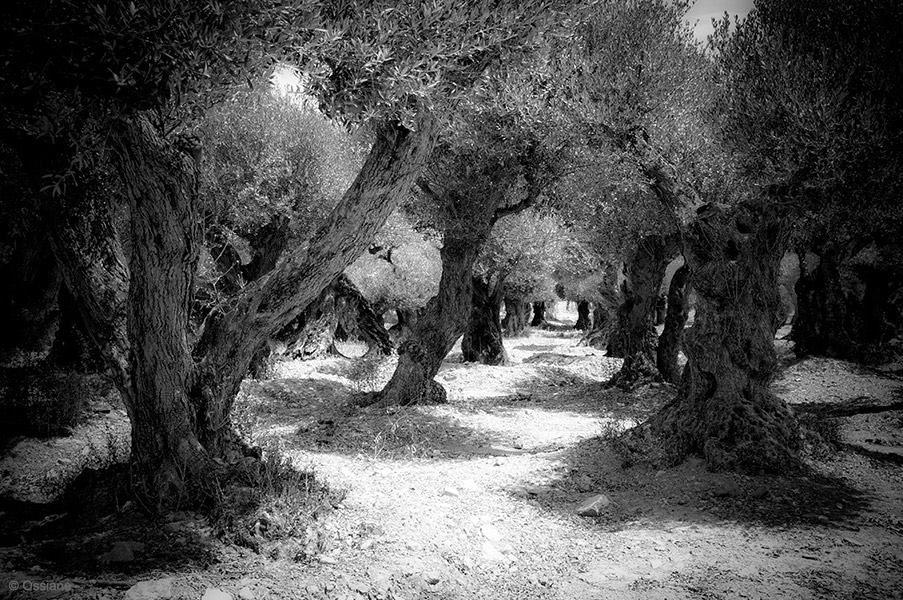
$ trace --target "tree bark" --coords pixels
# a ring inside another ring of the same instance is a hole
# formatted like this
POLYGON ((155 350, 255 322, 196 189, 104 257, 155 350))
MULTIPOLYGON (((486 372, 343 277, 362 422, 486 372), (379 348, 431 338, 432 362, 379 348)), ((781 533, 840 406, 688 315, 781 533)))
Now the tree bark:
POLYGON ((389 329, 390 336, 394 344, 398 346, 410 337, 415 326, 423 309, 418 309, 396 308, 397 323, 389 329))
POLYGON ((677 247, 677 240, 656 235, 641 239, 626 270, 626 278, 622 286, 623 300, 618 310, 618 326, 615 336, 617 346, 623 350, 624 362, 619 372, 614 375, 609 384, 628 389, 643 381, 657 377, 656 358, 657 333, 655 327, 655 307, 659 290, 669 259, 677 247))
POLYGON ((465 362, 478 362, 488 365, 503 365, 508 364, 508 357, 504 347, 500 321, 500 299, 489 284, 481 278, 475 276, 472 286, 472 301, 468 325, 461 344, 462 352, 465 362))
POLYGON ((301 245, 283 258, 269 274, 243 289, 239 296, 212 312, 195 349, 196 369, 195 393, 211 399, 201 419, 204 430, 213 434, 206 437, 215 442, 215 431, 230 429, 229 412, 243 378, 259 346, 294 319, 352 262, 364 251, 402 197, 409 192, 423 167, 435 141, 435 123, 429 118, 420 118, 416 132, 392 122, 377 127, 376 138, 368 156, 357 177, 323 225, 312 235, 310 244, 301 245))
POLYGON ((684 240, 686 263, 693 275, 693 286, 698 296, 696 320, 686 337, 688 361, 676 399, 664 407, 650 422, 651 430, 659 436, 659 447, 668 448, 673 463, 690 453, 702 454, 711 469, 742 471, 752 473, 782 473, 797 467, 799 443, 796 421, 784 402, 768 391, 776 366, 773 335, 779 299, 776 282, 786 235, 782 218, 767 206, 753 204, 728 209, 709 204, 697 212, 696 220, 688 225, 684 240))
POLYGON ((129 412, 132 428, 131 468, 141 496, 157 499, 158 506, 180 497, 197 498, 208 493, 211 454, 216 456, 226 429, 203 431, 204 421, 199 417, 210 410, 208 405, 213 399, 192 395, 193 368, 189 335, 195 276, 199 254, 200 230, 197 209, 197 165, 189 156, 157 136, 148 122, 141 120, 118 121, 112 133, 112 156, 125 188, 131 215, 131 249, 127 306, 128 358, 128 379, 120 390, 129 412))
POLYGON ((663 330, 658 342, 656 353, 656 362, 659 373, 664 381, 675 383, 679 382, 680 372, 678 364, 678 355, 682 345, 683 335, 689 311, 687 299, 689 288, 689 272, 685 264, 675 272, 670 283, 667 302, 667 311, 663 330))
POLYGON ((399 347, 398 364, 392 378, 383 390, 370 399, 371 404, 377 402, 387 405, 401 405, 445 403, 446 393, 443 387, 434 380, 443 360, 465 329, 469 313, 472 293, 472 271, 480 246, 469 239, 456 239, 448 237, 440 250, 442 269, 438 293, 430 299, 412 328, 410 337, 399 347))
POLYGON ((541 301, 539 302, 533 302, 532 307, 533 311, 530 323, 530 327, 540 327, 546 323, 545 318, 546 307, 545 302, 541 301))
POLYGON ((590 317, 590 305, 589 301, 582 300, 577 303, 578 316, 574 328, 583 331, 588 331, 593 326, 590 317))
POLYGON ((502 323, 502 327, 506 335, 510 337, 523 335, 530 321, 531 303, 515 299, 505 298, 504 302, 506 310, 506 315, 502 323))
MULTIPOLYGON (((275 332, 299 313, 364 250, 399 200, 409 191, 431 148, 434 135, 433 123, 423 120, 415 133, 391 122, 380 127, 371 151, 354 183, 309 244, 297 247, 268 274, 243 288, 239 294, 211 312, 192 350, 189 319, 199 239, 195 163, 161 137, 140 117, 118 122, 111 133, 111 156, 122 181, 131 210, 131 250, 126 271, 107 205, 99 206, 98 196, 73 196, 74 202, 90 208, 64 207, 60 226, 54 228, 54 249, 93 338, 105 352, 132 422, 132 462, 136 485, 159 509, 183 500, 186 506, 203 500, 212 489, 206 487, 215 471, 213 458, 232 456, 237 446, 229 415, 233 400, 257 350, 275 332)), ((196 149, 188 142, 182 147, 196 158, 196 149)))

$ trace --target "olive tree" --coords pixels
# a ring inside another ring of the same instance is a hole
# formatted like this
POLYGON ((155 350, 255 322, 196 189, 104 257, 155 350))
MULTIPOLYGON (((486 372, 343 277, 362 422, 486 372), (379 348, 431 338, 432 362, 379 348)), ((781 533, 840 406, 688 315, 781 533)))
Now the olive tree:
POLYGON ((557 11, 546 1, 395 3, 242 0, 190 3, 175 1, 73 3, 47 0, 12 3, 1 25, 3 73, 3 142, 16 150, 34 197, 54 217, 53 248, 64 277, 123 397, 132 426, 131 466, 139 492, 161 508, 179 499, 203 499, 220 458, 230 461, 237 451, 229 414, 239 385, 262 342, 293 319, 366 248, 399 201, 408 193, 432 149, 436 131, 432 110, 464 98, 486 68, 527 46, 557 11), (274 59, 295 63, 326 116, 369 127, 373 141, 350 186, 310 235, 310 243, 293 247, 271 270, 213 307, 195 336, 189 333, 202 236, 198 165, 204 150, 189 130, 193 119, 237 84, 265 80, 274 59), (117 201, 128 206, 128 246, 124 249, 112 218, 117 201), (96 164, 109 164, 118 182, 111 195, 97 175, 96 164))

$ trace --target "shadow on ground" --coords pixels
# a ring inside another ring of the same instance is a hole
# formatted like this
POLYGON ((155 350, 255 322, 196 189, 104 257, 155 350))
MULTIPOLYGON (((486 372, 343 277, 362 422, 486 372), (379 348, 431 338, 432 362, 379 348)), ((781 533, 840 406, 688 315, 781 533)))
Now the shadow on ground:
POLYGON ((801 474, 790 476, 746 476, 730 473, 709 472, 700 458, 692 458, 672 468, 659 470, 646 465, 628 464, 612 436, 587 439, 559 453, 557 457, 567 465, 562 476, 541 487, 513 487, 508 493, 550 512, 573 516, 580 502, 604 493, 611 501, 611 505, 601 516, 585 518, 586 526, 617 530, 634 527, 670 527, 677 523, 713 523, 734 522, 761 527, 797 527, 820 526, 831 528, 857 530, 853 522, 868 508, 870 496, 841 479, 825 475, 808 466, 801 474))
POLYGON ((0 527, 0 551, 6 563, 6 571, 32 571, 38 568, 47 568, 60 575, 99 577, 109 580, 132 579, 141 574, 159 571, 186 572, 203 568, 218 561, 216 547, 223 547, 211 537, 200 516, 182 512, 171 513, 162 519, 150 517, 129 500, 127 467, 122 464, 103 470, 86 470, 70 486, 62 498, 50 504, 36 504, 6 500, 0 505, 3 515, 0 527))

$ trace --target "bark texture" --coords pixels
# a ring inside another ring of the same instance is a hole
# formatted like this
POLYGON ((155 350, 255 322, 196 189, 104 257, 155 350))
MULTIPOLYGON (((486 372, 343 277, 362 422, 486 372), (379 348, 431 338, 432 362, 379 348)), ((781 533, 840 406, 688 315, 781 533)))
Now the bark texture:
POLYGON ((508 357, 503 343, 500 319, 500 309, 501 299, 490 284, 477 276, 472 282, 472 299, 470 315, 467 328, 461 343, 462 352, 465 362, 478 362, 488 365, 503 365, 508 363, 508 357))
POLYGON ((779 299, 776 282, 785 236, 782 218, 766 206, 747 205, 729 209, 707 204, 697 214, 696 220, 688 226, 685 238, 685 256, 699 300, 694 325, 687 334, 686 349, 689 361, 685 369, 677 398, 662 409, 650 422, 652 431, 658 434, 662 448, 668 448, 673 461, 678 461, 691 452, 704 456, 710 468, 755 473, 783 473, 798 466, 799 437, 795 419, 784 402, 768 391, 776 366, 773 335, 779 299))
POLYGON ((678 364, 678 355, 682 346, 684 330, 689 312, 688 298, 689 286, 689 269, 684 265, 675 272, 670 283, 667 300, 667 310, 662 333, 659 337, 656 353, 656 362, 659 373, 663 380, 672 383, 678 383, 680 376, 680 370, 678 364))
POLYGON ((399 361, 392 378, 383 390, 370 401, 390 405, 445 403, 446 393, 443 387, 434 380, 443 360, 465 329, 470 309, 473 265, 479 249, 470 239, 457 240, 451 237, 446 239, 440 253, 442 264, 442 273, 437 295, 430 299, 412 328, 410 337, 399 347, 399 361))
MULTIPOLYGON (((410 189, 433 145, 434 126, 424 119, 415 133, 395 123, 383 123, 358 177, 309 244, 296 247, 273 268, 209 314, 195 342, 189 321, 199 244, 196 160, 200 149, 187 138, 175 142, 163 138, 141 117, 119 120, 110 135, 110 156, 128 199, 131 227, 127 269, 110 213, 109 199, 99 194, 81 193, 87 185, 68 190, 52 240, 67 285, 77 300, 92 337, 102 349, 125 402, 132 425, 132 465, 138 490, 159 508, 202 501, 213 489, 208 487, 218 459, 244 449, 237 442, 228 416, 238 388, 257 352, 268 338, 302 312, 367 246, 392 209, 410 189)), ((258 270, 267 269, 262 256, 258 270)))
POLYGON ((619 372, 614 375, 609 384, 628 389, 643 381, 657 377, 656 357, 657 333, 655 327, 656 304, 658 293, 668 262, 677 247, 676 237, 650 236, 640 241, 626 269, 626 278, 622 285, 623 300, 618 310, 618 326, 615 337, 617 347, 623 351, 624 362, 619 372))

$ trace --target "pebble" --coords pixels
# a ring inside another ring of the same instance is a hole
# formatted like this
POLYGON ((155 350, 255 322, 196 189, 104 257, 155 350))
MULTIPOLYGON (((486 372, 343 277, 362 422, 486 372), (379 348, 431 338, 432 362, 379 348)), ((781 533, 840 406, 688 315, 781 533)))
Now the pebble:
POLYGON ((456 488, 452 487, 447 487, 442 490, 442 495, 455 497, 459 497, 460 493, 456 488))
POLYGON ((174 578, 162 578, 164 579, 142 581, 137 583, 127 590, 124 596, 124 600, 168 600, 174 596, 173 586, 174 582, 174 578))
POLYGON ((605 494, 600 494, 590 498, 578 507, 576 511, 578 515, 592 517, 599 516, 604 513, 611 504, 610 500, 605 494))
POLYGON ((239 590, 238 595, 241 600, 255 600, 256 596, 251 589, 247 587, 244 587, 239 590))
POLYGON ((233 600, 232 595, 219 589, 215 588, 207 588, 202 596, 201 600, 233 600))

